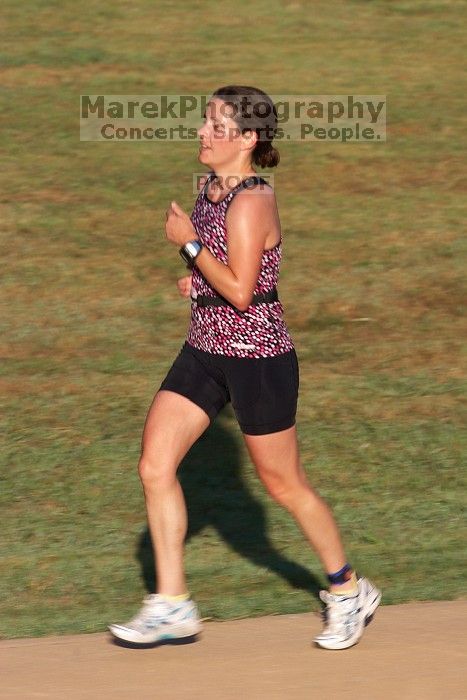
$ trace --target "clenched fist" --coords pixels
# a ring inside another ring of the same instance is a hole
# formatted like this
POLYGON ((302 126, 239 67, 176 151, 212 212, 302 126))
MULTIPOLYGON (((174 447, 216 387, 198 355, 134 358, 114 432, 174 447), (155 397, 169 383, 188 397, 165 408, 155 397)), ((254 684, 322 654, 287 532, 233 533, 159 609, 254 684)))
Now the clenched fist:
POLYGON ((183 297, 189 297, 191 292, 192 279, 192 275, 189 275, 182 278, 178 279, 177 284, 178 289, 180 293, 183 297))
POLYGON ((166 239, 179 246, 182 246, 189 241, 198 239, 196 232, 190 218, 177 203, 173 201, 166 212, 166 239))

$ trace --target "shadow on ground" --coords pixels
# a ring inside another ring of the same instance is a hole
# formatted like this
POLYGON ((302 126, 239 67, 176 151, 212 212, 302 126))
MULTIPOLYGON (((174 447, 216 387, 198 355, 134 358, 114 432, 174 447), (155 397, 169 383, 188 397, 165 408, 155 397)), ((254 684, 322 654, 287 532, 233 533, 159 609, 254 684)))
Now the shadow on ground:
MULTIPOLYGON (((285 579, 291 587, 305 590, 317 597, 322 586, 317 578, 301 565, 285 557, 275 549, 268 536, 264 509, 247 488, 240 475, 240 458, 237 437, 217 419, 194 445, 181 464, 178 473, 185 497, 188 513, 188 526, 187 541, 198 534, 207 526, 213 526, 231 548, 258 566, 266 568, 285 579)), ((150 592, 154 591, 155 583, 154 562, 149 531, 146 527, 139 540, 137 554, 146 588, 150 592)))

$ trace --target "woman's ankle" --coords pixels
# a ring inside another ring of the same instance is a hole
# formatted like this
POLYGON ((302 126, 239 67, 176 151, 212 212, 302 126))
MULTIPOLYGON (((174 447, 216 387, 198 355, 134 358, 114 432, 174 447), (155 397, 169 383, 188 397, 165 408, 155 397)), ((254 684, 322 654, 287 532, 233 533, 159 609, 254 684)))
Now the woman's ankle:
POLYGON ((352 571, 350 579, 344 583, 340 584, 330 584, 329 592, 335 595, 356 595, 358 592, 358 584, 357 577, 354 571, 352 571))
POLYGON ((159 592, 159 595, 169 602, 172 603, 182 602, 190 599, 190 592, 185 592, 181 594, 174 595, 161 592, 159 592))

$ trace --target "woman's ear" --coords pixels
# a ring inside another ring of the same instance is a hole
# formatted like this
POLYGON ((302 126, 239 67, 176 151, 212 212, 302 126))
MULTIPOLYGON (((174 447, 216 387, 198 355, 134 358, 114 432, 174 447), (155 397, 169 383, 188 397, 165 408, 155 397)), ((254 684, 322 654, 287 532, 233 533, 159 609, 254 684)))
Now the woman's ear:
POLYGON ((258 138, 258 133, 254 130, 247 130, 242 133, 242 139, 244 146, 246 150, 254 149, 256 145, 258 138))

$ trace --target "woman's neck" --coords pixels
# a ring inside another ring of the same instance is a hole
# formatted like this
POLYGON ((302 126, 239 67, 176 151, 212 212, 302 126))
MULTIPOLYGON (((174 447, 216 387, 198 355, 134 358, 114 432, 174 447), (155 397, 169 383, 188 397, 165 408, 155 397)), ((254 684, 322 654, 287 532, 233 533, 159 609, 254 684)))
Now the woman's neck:
POLYGON ((234 171, 231 167, 229 170, 217 169, 214 172, 215 177, 213 178, 212 183, 216 189, 223 191, 227 191, 232 189, 237 186, 240 182, 249 177, 258 174, 251 168, 244 171, 234 171))

